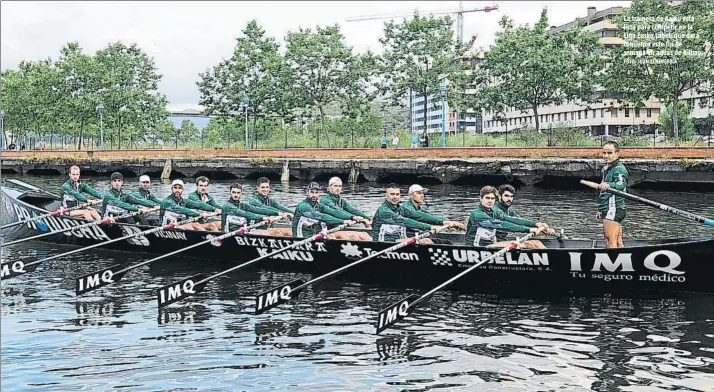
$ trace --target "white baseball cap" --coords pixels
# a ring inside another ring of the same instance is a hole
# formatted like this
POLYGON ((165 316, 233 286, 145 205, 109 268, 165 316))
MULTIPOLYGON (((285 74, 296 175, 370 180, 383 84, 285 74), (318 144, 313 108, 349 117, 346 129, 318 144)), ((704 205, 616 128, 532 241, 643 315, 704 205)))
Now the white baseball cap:
POLYGON ((139 182, 150 182, 150 177, 147 175, 143 175, 139 177, 139 182))
POLYGON ((329 183, 328 181, 328 186, 330 186, 334 184, 342 184, 342 180, 338 177, 335 176, 335 177, 330 178, 329 183))
POLYGON ((179 179, 176 179, 172 181, 171 186, 173 187, 175 185, 180 185, 183 189, 185 186, 183 181, 179 179))
POLYGON ((421 187, 423 186, 416 184, 414 184, 410 186, 408 190, 408 194, 410 195, 415 192, 422 191, 425 193, 429 190, 426 188, 421 187))

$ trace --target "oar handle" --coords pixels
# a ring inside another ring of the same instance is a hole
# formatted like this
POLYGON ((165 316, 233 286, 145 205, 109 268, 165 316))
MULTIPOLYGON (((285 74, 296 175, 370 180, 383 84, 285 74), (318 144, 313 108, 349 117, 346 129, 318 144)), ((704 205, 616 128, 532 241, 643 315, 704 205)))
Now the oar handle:
MULTIPOLYGON (((666 211, 703 224, 714 227, 714 220, 706 217, 695 214, 669 206, 665 204, 654 201, 622 191, 610 187, 605 191, 634 201, 636 201, 666 211)), ((584 180, 579 181, 585 185, 595 189, 599 189, 600 185, 596 183, 584 180)))

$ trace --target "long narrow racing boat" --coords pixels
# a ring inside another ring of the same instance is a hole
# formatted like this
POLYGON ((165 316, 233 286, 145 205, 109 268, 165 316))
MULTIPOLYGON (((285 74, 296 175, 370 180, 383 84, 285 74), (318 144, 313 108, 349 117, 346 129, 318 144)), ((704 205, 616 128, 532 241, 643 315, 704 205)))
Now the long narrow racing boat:
MULTIPOLYGON (((585 240, 541 239, 547 249, 528 249, 514 250, 493 259, 454 284, 452 288, 461 291, 484 291, 491 287, 537 292, 546 290, 591 291, 682 291, 714 293, 712 281, 714 236, 675 239, 645 240, 626 240, 624 249, 605 249, 603 241, 585 240)), ((385 254, 345 272, 344 279, 374 283, 387 287, 429 287, 449 278, 496 251, 491 248, 464 246, 462 234, 441 234, 435 235, 444 243, 408 246, 385 254)), ((367 241, 327 240, 316 242, 272 256, 258 265, 260 269, 314 273, 325 273, 386 248, 393 244, 367 241)), ((199 258, 203 261, 242 263, 299 241, 299 238, 246 235, 226 239, 219 243, 211 243, 182 252, 181 256, 199 258)), ((171 229, 112 243, 100 248, 151 254, 165 254, 222 234, 218 233, 171 229)), ((54 196, 35 191, 19 191, 3 186, 2 225, 34 217, 56 210, 60 203, 54 196)), ((75 246, 88 246, 142 231, 151 228, 120 223, 79 228, 43 237, 42 241, 75 246)), ((2 230, 6 241, 78 226, 86 221, 60 214, 2 230)), ((125 258, 136 263, 136 254, 125 258)))

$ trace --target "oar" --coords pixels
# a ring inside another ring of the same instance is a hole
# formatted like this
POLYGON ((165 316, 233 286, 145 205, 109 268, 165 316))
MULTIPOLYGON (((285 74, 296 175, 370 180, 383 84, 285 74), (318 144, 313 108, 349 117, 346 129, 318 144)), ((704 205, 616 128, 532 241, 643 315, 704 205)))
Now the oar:
MULTIPOLYGON (((2 247, 36 239, 51 235, 82 228, 99 225, 110 224, 116 222, 117 220, 135 216, 143 213, 141 211, 137 211, 118 216, 105 218, 99 221, 95 221, 83 224, 76 226, 68 227, 60 230, 54 231, 50 231, 33 236, 20 239, 8 242, 5 242, 0 245, 2 247)), ((144 212, 152 212, 156 211, 160 209, 160 207, 156 207, 149 209, 144 212)))
POLYGON ((281 286, 274 288, 256 295, 256 301, 255 314, 261 314, 268 310, 287 302, 292 299, 297 298, 304 288, 308 286, 338 274, 352 267, 365 262, 387 252, 391 252, 397 250, 415 243, 421 239, 430 236, 432 233, 427 231, 410 238, 406 241, 402 242, 378 252, 373 253, 368 256, 351 263, 318 277, 306 282, 300 279, 295 280, 281 286))
POLYGON ((68 208, 64 208, 54 211, 50 213, 37 216, 32 218, 20 220, 18 221, 3 225, 0 229, 4 229, 26 223, 34 222, 45 218, 59 215, 73 210, 82 209, 95 204, 101 203, 104 199, 95 199, 87 202, 74 207, 68 208))
POLYGON ((197 274, 183 280, 164 286, 157 290, 157 300, 159 308, 166 306, 202 292, 208 282, 218 277, 237 270, 247 267, 267 258, 283 252, 327 237, 327 235, 344 229, 350 225, 343 224, 332 229, 312 236, 295 243, 236 266, 210 276, 206 277, 202 274, 197 274))
POLYGON ((31 190, 37 192, 46 194, 54 197, 58 199, 62 198, 60 196, 42 189, 35 186, 19 180, 15 179, 7 179, 7 181, 14 184, 31 190))
POLYGON ((107 241, 98 243, 68 252, 63 253, 46 258, 34 261, 26 264, 21 261, 16 261, 12 263, 12 268, 8 268, 8 263, 3 264, 0 274, 0 278, 5 279, 11 278, 31 272, 35 271, 38 264, 61 257, 81 252, 123 240, 146 235, 165 230, 168 230, 181 225, 197 221, 203 218, 218 215, 215 212, 187 219, 179 222, 173 223, 128 235, 107 241))
POLYGON ((244 234, 254 229, 284 218, 279 216, 276 220, 264 221, 248 226, 243 227, 237 230, 215 237, 209 238, 206 240, 151 259, 119 270, 119 264, 113 265, 109 267, 83 276, 76 279, 76 295, 78 296, 111 284, 121 280, 127 272, 149 264, 155 261, 177 254, 202 245, 210 243, 215 243, 230 237, 244 234))
POLYGON ((411 295, 390 305, 378 313, 378 320, 376 333, 378 334, 396 323, 410 314, 418 304, 422 302, 439 290, 440 290, 492 259, 501 255, 513 249, 530 238, 534 236, 534 233, 530 233, 518 239, 508 246, 487 257, 443 283, 419 297, 416 295, 411 295))
MULTIPOLYGON (((605 191, 613 194, 635 201, 658 208, 664 211, 669 212, 706 225, 714 227, 714 220, 669 206, 665 204, 654 201, 638 196, 614 189, 610 187, 605 191)), ((594 189, 599 189, 599 184, 590 181, 582 180, 579 182, 594 189)))

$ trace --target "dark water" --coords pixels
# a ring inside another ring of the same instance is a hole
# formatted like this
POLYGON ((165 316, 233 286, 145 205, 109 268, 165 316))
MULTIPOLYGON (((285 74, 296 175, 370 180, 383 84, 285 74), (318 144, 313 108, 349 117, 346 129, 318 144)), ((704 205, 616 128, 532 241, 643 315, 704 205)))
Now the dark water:
MULTIPOLYGON (((129 390, 134 391, 430 391, 587 391, 714 391, 714 296, 666 294, 658 297, 624 298, 611 296, 529 299, 490 295, 456 295, 441 292, 413 315, 379 337, 373 334, 377 311, 413 290, 395 290, 330 280, 308 289, 298 300, 256 317, 250 313, 254 293, 301 276, 257 270, 230 274, 208 285, 205 292, 157 315, 155 289, 196 272, 216 272, 228 267, 179 258, 132 272, 124 281, 76 299, 73 278, 116 263, 135 263, 143 256, 105 251, 92 251, 42 265, 35 273, 2 283, 2 390, 15 391, 129 390)), ((517 190, 517 211, 563 229, 570 237, 599 238, 601 228, 593 219, 596 194, 586 190, 548 190, 525 187, 517 190)), ((714 231, 652 208, 629 203, 624 238, 662 238, 710 234, 714 231)), ((430 211, 463 221, 476 205, 478 186, 429 186, 430 211)), ((640 195, 714 217, 711 193, 636 191, 640 195)), ((344 185, 347 198, 372 215, 383 199, 384 187, 377 184, 344 185)), ((5 248, 4 257, 32 260, 70 248, 34 243, 5 248)), ((273 185, 274 197, 292 207, 303 197, 303 184, 273 185)), ((57 178, 24 177, 25 181, 54 190, 64 180, 57 178)), ((211 190, 222 202, 226 197, 228 183, 216 183, 211 190)), ((156 182, 154 193, 166 196, 169 185, 156 182)), ((101 191, 109 186, 105 179, 90 182, 101 191)), ((246 194, 253 194, 254 187, 249 183, 246 194)))

